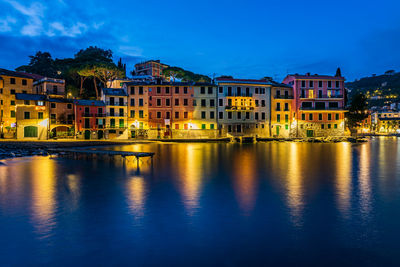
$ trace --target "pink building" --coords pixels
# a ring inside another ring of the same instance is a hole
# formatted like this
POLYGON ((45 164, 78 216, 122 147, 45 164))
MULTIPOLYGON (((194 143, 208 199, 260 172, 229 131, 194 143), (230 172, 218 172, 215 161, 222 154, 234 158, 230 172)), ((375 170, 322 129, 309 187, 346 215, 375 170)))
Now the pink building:
POLYGON ((345 107, 345 88, 344 86, 345 78, 341 76, 340 69, 338 69, 335 76, 321 75, 307 73, 306 75, 293 74, 289 75, 284 79, 283 83, 293 87, 294 99, 293 103, 294 119, 292 125, 295 129, 296 136, 301 137, 341 136, 344 135, 344 131, 345 127, 344 123, 345 107))

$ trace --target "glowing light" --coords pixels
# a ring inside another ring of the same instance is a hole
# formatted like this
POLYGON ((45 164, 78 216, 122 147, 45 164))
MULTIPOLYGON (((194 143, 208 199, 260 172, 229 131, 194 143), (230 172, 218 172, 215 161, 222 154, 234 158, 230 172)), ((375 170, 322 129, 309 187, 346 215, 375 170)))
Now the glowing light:
POLYGON ((291 217, 294 224, 298 226, 301 224, 302 213, 303 205, 304 205, 303 200, 302 176, 301 169, 302 164, 300 154, 299 156, 300 151, 298 147, 301 144, 291 143, 290 145, 288 162, 287 167, 288 165, 287 175, 288 173, 287 180, 287 191, 288 189, 287 198, 288 204, 291 211, 291 217))
POLYGON ((336 154, 337 158, 336 159, 336 167, 337 171, 336 176, 336 187, 337 193, 336 193, 339 209, 342 213, 344 217, 349 215, 350 202, 351 184, 352 177, 351 174, 352 174, 351 145, 350 143, 342 143, 337 145, 339 150, 336 154))
POLYGON ((129 206, 130 209, 133 214, 136 218, 137 219, 143 217, 144 213, 145 193, 145 185, 144 178, 139 176, 134 176, 129 180, 127 190, 128 190, 129 206))
POLYGON ((45 119, 41 121, 37 124, 40 126, 47 127, 49 122, 49 119, 45 119))

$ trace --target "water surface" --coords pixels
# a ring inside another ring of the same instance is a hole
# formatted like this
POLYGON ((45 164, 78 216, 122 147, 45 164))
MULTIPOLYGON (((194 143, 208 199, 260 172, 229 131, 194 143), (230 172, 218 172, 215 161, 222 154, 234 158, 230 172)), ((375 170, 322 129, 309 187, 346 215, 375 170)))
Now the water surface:
POLYGON ((262 143, 245 145, 212 143, 208 144, 139 144, 107 148, 118 150, 156 152, 153 166, 145 159, 137 170, 135 161, 99 159, 95 160, 39 157, 25 158, 4 161, 8 166, 0 166, 0 265, 39 265, 60 263, 64 265, 104 265, 119 264, 142 265, 168 264, 179 265, 224 265, 251 264, 336 265, 340 264, 375 265, 400 265, 400 141, 396 138, 376 138, 367 143, 354 145, 349 143, 325 144, 295 143, 262 143))

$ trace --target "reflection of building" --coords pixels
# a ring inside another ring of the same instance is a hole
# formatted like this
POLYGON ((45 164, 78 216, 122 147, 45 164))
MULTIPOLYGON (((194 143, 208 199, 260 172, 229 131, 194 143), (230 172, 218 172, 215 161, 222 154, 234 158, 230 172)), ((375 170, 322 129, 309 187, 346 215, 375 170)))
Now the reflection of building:
POLYGON ((76 118, 75 129, 77 138, 82 139, 103 139, 104 137, 105 119, 106 115, 105 104, 103 101, 93 100, 74 100, 74 110, 76 118))
POLYGON ((15 109, 16 103, 16 99, 15 97, 16 93, 32 93, 32 89, 33 79, 26 75, 18 72, 0 69, 0 129, 0 135, 6 138, 14 138, 16 129, 15 127, 16 119, 15 109))
POLYGON ((283 83, 293 86, 294 97, 293 108, 294 108, 296 123, 296 135, 300 137, 335 136, 339 136, 344 135, 344 116, 345 112, 344 107, 344 79, 339 72, 334 76, 312 75, 308 73, 305 75, 289 75, 284 79, 283 83))
POLYGON ((125 88, 103 88, 101 95, 101 100, 105 102, 106 106, 106 113, 105 136, 106 139, 128 139, 127 120, 127 103, 128 95, 125 88))
POLYGON ((292 109, 293 101, 293 91, 292 87, 284 84, 276 84, 271 87, 271 135, 277 137, 283 137, 287 138, 293 135, 293 125, 294 127, 293 118, 293 113, 292 109))
POLYGON ((139 63, 135 65, 135 76, 150 76, 154 78, 164 78, 163 71, 165 69, 169 67, 169 66, 160 62, 160 60, 150 60, 148 61, 139 63))
POLYGON ((49 119, 49 113, 47 104, 46 100, 46 96, 42 95, 32 94, 23 94, 17 93, 15 97, 17 102, 15 107, 16 117, 17 122, 16 125, 16 138, 19 139, 40 140, 44 140, 48 139, 49 119))
POLYGON ((269 136, 270 106, 270 92, 271 82, 267 80, 231 79, 232 78, 217 78, 216 82, 218 86, 218 122, 221 128, 222 132, 238 136, 248 135, 264 137, 269 136))

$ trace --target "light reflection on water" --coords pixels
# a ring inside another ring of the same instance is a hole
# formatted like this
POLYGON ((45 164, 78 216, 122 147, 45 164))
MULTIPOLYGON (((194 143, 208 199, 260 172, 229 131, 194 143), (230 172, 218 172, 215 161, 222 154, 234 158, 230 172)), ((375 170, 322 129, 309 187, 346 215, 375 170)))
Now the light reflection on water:
POLYGON ((230 252, 231 263, 242 262, 244 256, 260 261, 281 262, 288 250, 298 263, 317 251, 316 258, 323 265, 327 251, 339 254, 344 253, 351 264, 361 259, 381 259, 398 251, 396 236, 400 235, 396 225, 400 224, 400 165, 399 161, 400 145, 397 139, 374 138, 370 143, 356 145, 348 143, 326 144, 291 143, 260 143, 253 145, 223 144, 139 144, 105 148, 119 150, 155 152, 154 164, 145 159, 139 162, 139 170, 135 159, 127 160, 102 158, 98 160, 37 157, 4 161, 8 166, 0 166, 0 229, 4 229, 0 241, 0 266, 3 260, 6 264, 49 263, 63 259, 65 253, 78 253, 82 262, 91 257, 94 250, 103 264, 134 262, 158 264, 172 261, 177 251, 185 251, 180 263, 224 263, 226 258, 219 251, 230 252), (26 259, 12 257, 14 251, 27 251, 26 259), (346 248, 357 248, 361 251, 349 252, 346 248), (241 247, 241 253, 237 253, 236 247, 241 247))

